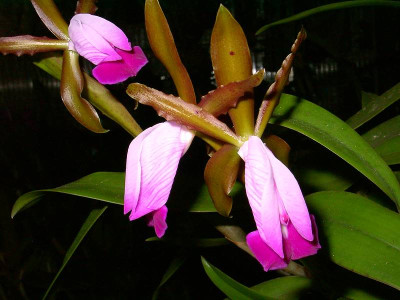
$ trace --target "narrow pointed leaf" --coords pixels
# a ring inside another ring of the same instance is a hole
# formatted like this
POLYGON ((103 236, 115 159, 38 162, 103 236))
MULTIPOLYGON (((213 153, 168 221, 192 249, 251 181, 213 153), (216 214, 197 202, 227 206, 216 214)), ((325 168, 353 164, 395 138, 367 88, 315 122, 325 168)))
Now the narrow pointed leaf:
MULTIPOLYGON (((210 49, 212 62, 217 83, 218 86, 227 84, 231 82, 244 80, 250 77, 252 72, 252 62, 249 49, 245 35, 241 27, 228 10, 222 5, 220 5, 212 33, 210 49)), ((253 91, 250 87, 244 97, 240 99, 236 107, 231 109, 229 113, 235 128, 237 134, 243 136, 249 136, 253 134, 254 128, 254 108, 253 91)))
POLYGON ((367 6, 383 6, 396 8, 400 7, 400 3, 397 1, 373 0, 357 0, 353 1, 346 1, 334 3, 329 4, 310 9, 294 15, 274 22, 263 26, 256 32, 256 36, 261 33, 274 26, 291 22, 303 19, 312 15, 328 11, 347 8, 367 6))
POLYGON ((389 165, 396 164, 400 164, 400 116, 397 116, 381 124, 370 130, 366 133, 362 135, 365 140, 376 150, 389 165))
POLYGON ((68 42, 64 40, 52 39, 45 37, 37 37, 29 35, 21 35, 23 36, 4 37, 0 37, 0 52, 4 55, 9 54, 13 54, 19 56, 25 54, 32 55, 36 53, 53 51, 62 50, 68 49, 68 42))
POLYGON ((65 267, 75 252, 78 247, 89 231, 96 222, 104 212, 108 208, 105 206, 101 209, 94 209, 92 210, 80 229, 70 247, 68 248, 61 266, 59 270, 43 296, 42 300, 46 299, 54 284, 65 267))
POLYGON ((236 106, 237 102, 232 103, 232 98, 239 100, 248 90, 257 86, 262 82, 264 75, 265 71, 266 70, 262 69, 247 79, 241 81, 228 83, 227 85, 221 86, 202 97, 198 105, 216 117, 222 114, 226 114, 229 109, 236 106))
POLYGON ((80 179, 56 188, 38 190, 29 192, 20 196, 14 204, 11 214, 12 218, 20 211, 31 206, 49 193, 60 193, 98 200, 109 203, 123 205, 124 193, 124 187, 125 173, 113 172, 98 172, 86 176, 80 179))
POLYGON ((138 83, 131 83, 127 89, 127 94, 134 99, 145 105, 150 105, 157 111, 159 115, 170 121, 175 121, 192 129, 200 131, 205 134, 231 144, 238 146, 242 143, 239 139, 226 125, 198 106, 193 104, 188 103, 177 97, 171 95, 167 95, 159 91, 138 83))
POLYGON ((283 94, 280 103, 275 110, 271 122, 297 131, 309 137, 324 146, 347 162, 374 183, 392 199, 396 203, 399 208, 400 204, 400 186, 393 172, 371 146, 356 132, 344 122, 326 110, 306 100, 287 94, 283 94))
MULTIPOLYGON (((17 213, 33 205, 48 194, 59 193, 91 199, 113 204, 123 205, 124 197, 125 173, 119 172, 97 172, 56 188, 37 190, 26 193, 19 197, 14 204, 11 213, 13 219, 17 213)), ((180 182, 178 173, 178 183, 185 181, 186 185, 179 188, 180 194, 175 194, 168 203, 168 207, 175 210, 182 211, 183 206, 185 211, 202 213, 206 212, 216 212, 215 208, 211 199, 206 185, 201 185, 200 189, 188 207, 187 195, 193 192, 192 187, 187 182, 187 176, 183 178, 180 182)), ((236 183, 231 192, 231 197, 244 197, 244 190, 243 185, 236 183)))
POLYGON ((64 52, 60 91, 61 89, 61 97, 68 110, 76 120, 88 129, 96 133, 101 133, 108 132, 102 126, 98 115, 92 105, 86 100, 81 97, 81 92, 83 91, 84 81, 79 64, 79 55, 76 51, 66 50, 64 52))
POLYGON ((368 93, 364 91, 361 91, 361 97, 362 107, 364 107, 371 103, 371 102, 376 100, 379 96, 375 94, 371 93, 368 93))
POLYGON ((145 22, 148 39, 151 47, 155 55, 162 63, 166 67, 172 78, 176 87, 180 98, 190 103, 196 103, 196 98, 191 80, 187 71, 180 58, 171 32, 168 23, 160 6, 158 0, 146 0, 145 5, 145 22))
POLYGON ((81 14, 83 13, 94 14, 97 10, 98 9, 96 5, 97 0, 78 0, 76 9, 75 14, 81 14))
POLYGON ((307 196, 306 200, 311 213, 315 215, 318 226, 322 248, 333 262, 349 270, 370 278, 384 283, 400 290, 400 237, 398 233, 400 226, 400 215, 368 199, 352 193, 342 192, 320 192, 307 196))
POLYGON ((296 300, 302 298, 302 296, 307 295, 307 297, 311 297, 314 294, 310 291, 313 290, 313 281, 309 278, 302 277, 296 276, 285 276, 263 282, 252 287, 251 289, 258 292, 259 294, 270 297, 274 299, 283 299, 287 300, 291 299, 296 300))
POLYGON ((296 39, 291 48, 291 53, 286 57, 277 73, 275 77, 275 82, 271 85, 267 91, 261 104, 256 122, 255 129, 255 135, 261 137, 273 112, 273 111, 278 103, 283 90, 287 83, 296 53, 299 48, 301 44, 306 38, 306 33, 303 27, 298 34, 296 39))
MULTIPOLYGON (((85 81, 85 85, 83 93, 92 104, 108 117, 117 123, 133 136, 137 136, 142 130, 141 128, 124 106, 113 96, 109 90, 87 74, 83 73, 85 81)), ((44 58, 34 63, 40 68, 54 77, 60 80, 61 79, 62 57, 53 56, 44 58)))
POLYGON ((162 286, 178 271, 183 264, 187 258, 187 256, 185 255, 179 255, 174 258, 171 262, 163 276, 161 280, 161 281, 153 294, 152 300, 153 299, 154 300, 158 298, 159 291, 162 286))
POLYGON ((52 0, 30 0, 40 18, 47 28, 58 38, 64 40, 69 40, 68 30, 68 26, 55 4, 52 0))
POLYGON ((359 127, 377 115, 385 109, 400 99, 400 82, 378 97, 371 101, 355 114, 346 121, 349 126, 355 129, 359 127))
POLYGON ((211 264, 204 258, 202 256, 201 260, 205 271, 208 276, 213 283, 226 295, 231 299, 244 300, 258 300, 275 299, 263 295, 245 286, 233 279, 211 264))
POLYGON ((215 207, 220 214, 227 217, 230 213, 232 208, 232 198, 228 196, 236 180, 238 173, 241 160, 236 147, 226 143, 221 149, 214 153, 207 163, 204 173, 204 178, 215 207))

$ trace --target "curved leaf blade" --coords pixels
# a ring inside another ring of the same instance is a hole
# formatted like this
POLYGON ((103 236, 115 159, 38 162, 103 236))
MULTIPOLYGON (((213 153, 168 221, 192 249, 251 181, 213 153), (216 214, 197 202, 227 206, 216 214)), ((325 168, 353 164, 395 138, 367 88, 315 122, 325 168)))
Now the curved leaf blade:
POLYGON ((363 106, 361 110, 351 117, 346 121, 349 126, 355 129, 359 127, 377 115, 385 109, 400 99, 400 82, 381 95, 370 101, 364 106, 363 106))
POLYGON ((384 6, 391 7, 395 8, 400 7, 400 3, 397 1, 373 0, 357 0, 353 1, 347 1, 334 3, 321 6, 308 10, 302 12, 294 15, 263 26, 256 32, 256 36, 261 33, 274 26, 300 20, 309 16, 327 11, 348 8, 366 6, 384 6))
POLYGON ((306 294, 310 296, 309 290, 312 288, 313 282, 310 278, 301 277, 297 276, 285 276, 263 282, 250 288, 256 291, 262 295, 270 297, 274 299, 283 299, 288 300, 292 299, 294 300, 299 299, 306 294))
POLYGON ((344 192, 318 192, 305 197, 311 213, 315 214, 320 234, 321 243, 333 262, 349 270, 399 289, 400 289, 400 237, 398 233, 400 226, 400 215, 368 199, 352 193, 344 192))
POLYGON ((246 300, 258 300, 275 299, 273 298, 266 297, 251 289, 241 284, 233 279, 211 264, 204 258, 202 256, 201 260, 205 271, 208 276, 215 285, 231 299, 246 300))
POLYGON ((304 99, 301 99, 293 95, 283 94, 280 103, 275 110, 270 122, 292 129, 309 137, 324 146, 347 162, 374 183, 392 199, 399 208, 400 205, 400 185, 392 171, 385 162, 365 140, 347 124, 323 108, 304 99))
POLYGON ((48 295, 54 284, 63 270, 84 238, 92 227, 104 212, 107 208, 107 205, 101 209, 93 209, 88 216, 80 229, 70 247, 68 248, 61 266, 59 270, 50 284, 44 295, 42 299, 45 300, 48 295))
POLYGON ((28 207, 48 193, 51 192, 61 193, 93 199, 109 203, 123 205, 124 185, 125 173, 113 172, 97 172, 84 177, 78 180, 53 189, 46 189, 29 192, 19 197, 12 208, 11 216, 12 218, 21 210, 28 207))

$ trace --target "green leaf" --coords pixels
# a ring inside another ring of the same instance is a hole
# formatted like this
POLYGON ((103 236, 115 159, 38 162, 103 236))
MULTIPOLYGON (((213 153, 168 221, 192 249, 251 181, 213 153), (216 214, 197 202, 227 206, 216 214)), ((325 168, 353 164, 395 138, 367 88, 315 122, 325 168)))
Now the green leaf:
MULTIPOLYGON (((14 204, 11 214, 12 218, 21 210, 29 207, 34 204, 48 193, 60 193, 92 199, 114 204, 123 205, 124 197, 125 173, 121 172, 96 172, 75 181, 56 188, 38 190, 29 192, 20 196, 14 204)), ((215 208, 208 192, 206 184, 202 184, 195 198, 188 199, 187 195, 193 195, 193 186, 188 182, 183 180, 188 177, 177 176, 177 182, 169 200, 168 205, 169 209, 182 210, 192 212, 216 212, 215 208)), ((237 182, 233 188, 230 195, 234 197, 243 194, 243 186, 237 182)))
POLYGON ((346 121, 349 126, 355 129, 359 127, 377 115, 389 106, 395 102, 400 99, 400 82, 380 96, 375 98, 374 100, 363 106, 361 110, 351 117, 346 121))
POLYGON ((284 299, 288 300, 293 299, 293 300, 298 299, 305 295, 310 296, 309 290, 312 288, 313 282, 311 279, 303 277, 293 276, 286 276, 266 281, 251 287, 251 289, 257 291, 259 294, 270 297, 274 299, 284 299))
POLYGON ((315 214, 320 235, 320 239, 323 251, 327 252, 333 262, 349 270, 369 278, 379 281, 400 290, 400 237, 398 233, 400 226, 400 215, 368 199, 352 193, 344 192, 319 192, 308 196, 306 200, 311 213, 315 214))
POLYGON ((362 135, 365 140, 376 150, 389 165, 396 164, 400 164, 400 116, 397 116, 385 122, 384 122, 362 135))
POLYGON ((333 3, 321 6, 308 10, 302 12, 294 15, 290 17, 279 20, 269 24, 265 25, 259 29, 256 33, 256 35, 261 33, 274 26, 291 22, 299 20, 322 12, 340 9, 356 7, 367 6, 382 6, 391 7, 395 8, 400 7, 400 2, 396 1, 374 0, 357 0, 355 1, 348 1, 333 3))
POLYGON ((255 291, 241 284, 233 279, 211 264, 204 258, 202 256, 201 260, 205 271, 208 276, 215 285, 224 293, 230 298, 236 300, 253 300, 264 299, 262 300, 271 299, 275 299, 273 298, 266 297, 255 291))
POLYGON ((162 286, 170 279, 183 264, 185 261, 187 257, 186 255, 182 255, 175 257, 171 262, 169 266, 163 276, 160 283, 153 294, 152 300, 153 299, 154 300, 158 298, 159 291, 162 286))
POLYGON ((400 207, 400 185, 392 171, 384 161, 368 143, 356 132, 347 124, 332 114, 321 107, 306 100, 287 94, 283 94, 280 103, 275 110, 271 122, 294 130, 305 135, 321 144, 347 162, 379 187, 383 191, 400 207))
POLYGON ((361 97, 362 107, 364 107, 366 106, 377 99, 379 96, 375 94, 366 92, 365 91, 361 91, 361 97))
POLYGON ((28 207, 41 198, 50 192, 54 192, 78 196, 102 201, 110 203, 123 205, 124 193, 124 180, 125 174, 117 172, 97 172, 84 177, 78 180, 56 188, 50 189, 46 189, 29 192, 19 197, 12 208, 11 216, 12 218, 22 209, 28 207))
POLYGON ((42 299, 44 300, 48 295, 51 289, 59 276, 78 247, 89 231, 99 218, 104 212, 107 208, 107 205, 101 209, 93 209, 88 216, 80 229, 71 245, 67 251, 61 266, 47 290, 42 299))

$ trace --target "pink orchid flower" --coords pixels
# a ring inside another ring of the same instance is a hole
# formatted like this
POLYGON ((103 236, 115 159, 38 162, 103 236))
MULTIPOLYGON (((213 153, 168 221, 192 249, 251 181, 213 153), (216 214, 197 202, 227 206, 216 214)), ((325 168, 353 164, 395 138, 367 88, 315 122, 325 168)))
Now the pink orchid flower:
POLYGON ((148 61, 142 50, 139 46, 132 47, 123 31, 114 24, 100 17, 89 14, 77 14, 71 20, 68 30, 70 38, 69 49, 76 51, 97 66, 93 69, 93 75, 101 84, 113 84, 121 82, 137 74, 138 72, 148 61))
POLYGON ((134 220, 144 216, 148 219, 148 225, 155 228, 156 235, 160 238, 163 236, 167 228, 166 220, 167 212, 167 208, 165 205, 169 196, 180 159, 188 149, 194 136, 194 132, 179 124, 170 121, 157 124, 145 130, 133 140, 129 147, 126 166, 125 190, 124 205, 124 214, 131 212, 129 219, 134 220))
POLYGON ((265 271, 285 268, 290 261, 315 254, 320 247, 314 217, 309 214, 305 201, 297 181, 288 168, 276 158, 258 137, 252 136, 243 144, 238 153, 245 162, 245 180, 246 192, 258 230, 247 234, 247 243, 257 259, 263 266, 265 271))

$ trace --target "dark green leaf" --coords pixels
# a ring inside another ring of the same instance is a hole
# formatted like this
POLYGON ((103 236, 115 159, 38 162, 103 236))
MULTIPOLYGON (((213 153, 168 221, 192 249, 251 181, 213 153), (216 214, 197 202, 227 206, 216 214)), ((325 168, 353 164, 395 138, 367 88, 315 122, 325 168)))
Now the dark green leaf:
POLYGON ((257 292, 241 284, 233 279, 211 264, 205 259, 202 256, 201 260, 204 268, 208 276, 215 285, 230 298, 236 300, 253 300, 264 299, 262 300, 271 299, 275 299, 264 296, 257 292))
MULTIPOLYGON (((377 115, 389 106, 395 102, 400 99, 400 82, 380 96, 369 102, 367 105, 363 106, 361 110, 347 120, 348 125, 354 129, 359 127, 377 115)), ((399 5, 400 7, 400 2, 397 2, 399 5)))
POLYGON ((306 100, 287 94, 283 94, 280 103, 275 110, 271 122, 297 131, 309 137, 324 146, 347 162, 379 187, 383 191, 400 207, 400 185, 392 171, 384 161, 362 137, 343 121, 324 109, 306 100))
POLYGON ((300 20, 309 16, 327 11, 348 8, 364 6, 384 6, 396 8, 396 7, 400 7, 400 3, 397 1, 373 0, 357 0, 353 1, 346 1, 334 3, 329 4, 321 6, 308 10, 302 12, 287 18, 282 19, 278 21, 265 25, 258 30, 255 34, 259 34, 274 26, 295 21, 300 20))
POLYGON ((97 172, 65 185, 52 189, 48 189, 33 191, 25 194, 18 198, 13 207, 11 217, 13 217, 22 209, 32 204, 41 198, 49 192, 54 192, 61 193, 83 197, 102 201, 115 204, 123 205, 124 191, 124 173, 114 172, 97 172))
POLYGON ((250 288, 260 293, 259 294, 270 297, 274 299, 284 299, 288 300, 293 299, 293 300, 298 299, 307 295, 310 296, 309 290, 312 288, 313 282, 311 279, 303 277, 293 276, 286 276, 267 281, 256 285, 250 288))
POLYGON ((152 300, 153 299, 154 300, 158 298, 159 291, 162 286, 170 279, 183 264, 185 261, 187 257, 186 255, 182 255, 175 257, 171 262, 169 266, 163 276, 160 283, 153 294, 152 300))
POLYGON ((107 205, 101 209, 93 209, 88 216, 80 229, 70 247, 68 248, 61 266, 47 290, 42 299, 44 300, 48 295, 52 287, 59 276, 78 247, 89 231, 99 218, 104 212, 107 208, 107 205))
POLYGON ((337 264, 363 276, 371 278, 396 288, 400 290, 400 237, 398 233, 400 226, 400 215, 375 203, 368 199, 352 193, 342 192, 319 192, 308 196, 306 200, 311 213, 315 214, 320 234, 322 249, 329 254, 330 259, 337 264))
POLYGON ((368 133, 363 134, 363 138, 376 150, 389 165, 394 164, 400 164, 400 116, 397 116, 379 125, 367 132, 368 133))

